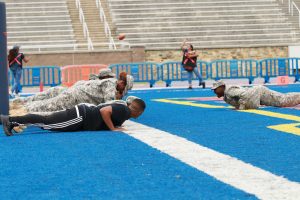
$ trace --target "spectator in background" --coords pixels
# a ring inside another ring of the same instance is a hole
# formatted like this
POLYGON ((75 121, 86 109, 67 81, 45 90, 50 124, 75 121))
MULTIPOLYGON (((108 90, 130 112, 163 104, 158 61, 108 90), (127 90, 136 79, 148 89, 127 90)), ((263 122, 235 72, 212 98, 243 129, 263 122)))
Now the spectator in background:
POLYGON ((185 39, 181 47, 183 54, 182 65, 184 69, 188 72, 188 77, 189 89, 192 89, 192 83, 193 73, 196 75, 199 81, 199 86, 203 85, 202 86, 204 89, 205 87, 205 82, 202 81, 202 78, 198 71, 197 66, 197 59, 198 55, 196 51, 194 51, 193 45, 190 44, 189 45, 185 39))
POLYGON ((19 52, 20 47, 16 45, 11 49, 10 48, 8 58, 9 66, 9 67, 13 75, 14 83, 11 89, 11 95, 12 97, 17 96, 17 97, 19 96, 20 82, 22 74, 23 60, 26 64, 29 60, 28 58, 24 56, 24 54, 19 52))

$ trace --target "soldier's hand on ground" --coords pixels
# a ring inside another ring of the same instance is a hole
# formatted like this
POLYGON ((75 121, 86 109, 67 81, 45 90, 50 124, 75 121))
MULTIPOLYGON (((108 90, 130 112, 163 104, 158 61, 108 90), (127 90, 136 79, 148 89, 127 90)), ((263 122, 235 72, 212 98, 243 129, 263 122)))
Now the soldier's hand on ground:
POLYGON ((113 129, 113 131, 126 131, 126 129, 124 128, 117 128, 113 129))

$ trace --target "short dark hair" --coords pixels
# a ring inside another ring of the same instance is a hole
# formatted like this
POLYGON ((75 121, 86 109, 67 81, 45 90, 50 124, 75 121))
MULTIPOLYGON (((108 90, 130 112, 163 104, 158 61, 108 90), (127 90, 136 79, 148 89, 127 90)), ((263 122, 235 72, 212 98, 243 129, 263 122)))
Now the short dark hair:
POLYGON ((144 101, 141 99, 134 99, 133 102, 136 102, 144 111, 146 109, 146 105, 144 101))
POLYGON ((191 43, 190 47, 193 52, 194 48, 192 44, 191 43))

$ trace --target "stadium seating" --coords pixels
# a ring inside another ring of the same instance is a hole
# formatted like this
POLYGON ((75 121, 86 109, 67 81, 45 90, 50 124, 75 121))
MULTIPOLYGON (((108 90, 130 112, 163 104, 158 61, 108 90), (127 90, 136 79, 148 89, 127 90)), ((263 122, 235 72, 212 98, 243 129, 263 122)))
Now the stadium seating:
POLYGON ((65 1, 35 0, 31 1, 17 0, 6 0, 7 12, 7 21, 8 43, 9 47, 15 44, 18 44, 22 46, 22 51, 28 52, 49 51, 68 50, 73 49, 76 42, 73 31, 72 24, 67 6, 65 1))
POLYGON ((173 49, 179 47, 184 38, 188 38, 196 47, 208 48, 223 47, 238 47, 261 46, 287 45, 293 43, 299 39, 299 30, 289 19, 287 13, 282 10, 281 6, 281 2, 274 0, 208 0, 201 1, 185 0, 108 0, 110 7, 114 24, 118 33, 127 33, 127 41, 134 45, 144 45, 149 49, 173 49))

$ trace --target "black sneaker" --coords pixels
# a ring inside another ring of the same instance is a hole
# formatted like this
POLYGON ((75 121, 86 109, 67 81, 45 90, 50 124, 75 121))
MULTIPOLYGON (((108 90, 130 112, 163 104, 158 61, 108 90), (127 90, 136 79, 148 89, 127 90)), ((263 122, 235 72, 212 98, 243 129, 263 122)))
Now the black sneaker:
POLYGON ((188 89, 192 89, 192 86, 189 86, 188 89))
POLYGON ((205 82, 201 82, 203 83, 201 84, 204 90, 206 87, 206 83, 205 82))
POLYGON ((12 130, 15 125, 9 121, 9 117, 5 115, 2 115, 0 116, 3 127, 4 132, 6 136, 11 136, 13 135, 12 130))

